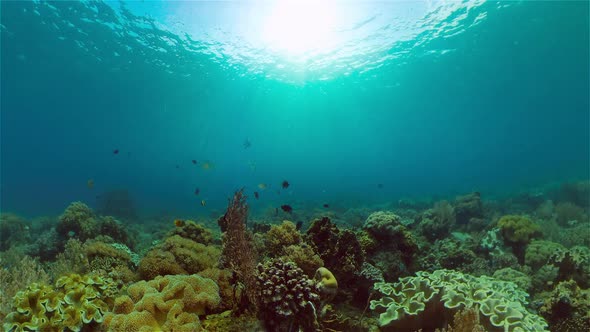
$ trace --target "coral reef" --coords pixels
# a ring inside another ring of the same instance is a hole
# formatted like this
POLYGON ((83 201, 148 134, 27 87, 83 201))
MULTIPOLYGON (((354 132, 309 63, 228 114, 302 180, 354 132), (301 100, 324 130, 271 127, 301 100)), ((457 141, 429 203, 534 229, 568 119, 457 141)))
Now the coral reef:
POLYGON ((213 244, 213 236, 211 231, 203 226, 194 222, 190 220, 183 220, 171 231, 168 233, 167 237, 171 237, 177 235, 183 238, 191 240, 195 242, 200 243, 205 245, 209 245, 213 244))
POLYGON ((379 317, 379 322, 382 327, 391 328, 417 329, 421 328, 430 329, 445 327, 457 310, 475 307, 479 309, 480 321, 488 331, 547 331, 547 324, 542 318, 527 311, 525 307, 527 294, 513 283, 501 281, 486 276, 476 277, 451 270, 438 270, 431 273, 425 272, 419 272, 413 277, 404 277, 394 284, 384 283, 376 283, 374 288, 384 294, 381 299, 371 301, 370 306, 371 310, 384 310, 379 317))
POLYGON ((483 218, 483 205, 481 201, 480 193, 474 192, 467 195, 456 197, 454 204, 454 210, 457 224, 465 225, 469 223, 472 218, 483 218))
POLYGON ((269 231, 265 235, 265 245, 266 249, 271 257, 278 257, 284 254, 284 250, 287 246, 300 244, 302 240, 301 235, 297 229, 295 224, 289 221, 285 220, 279 225, 272 225, 269 231))
POLYGON ((146 280, 150 280, 160 275, 161 276, 169 274, 194 274, 209 268, 216 267, 218 263, 221 253, 217 247, 213 246, 208 246, 178 235, 174 235, 166 239, 151 250, 141 260, 139 264, 138 271, 141 277, 146 280))
POLYGON ((540 314, 544 316, 555 327, 552 331, 586 331, 590 330, 590 289, 581 289, 574 280, 560 282, 550 293, 546 294, 543 305, 540 309, 540 314))
MULTIPOLYGON (((260 317, 270 331, 291 331, 300 329, 307 330, 313 329, 318 325, 317 318, 320 307, 320 297, 321 287, 311 280, 307 278, 301 269, 291 262, 285 262, 279 259, 274 259, 259 265, 257 278, 260 302, 260 317)), ((320 271, 320 278, 324 277, 320 271)), ((326 285, 322 288, 326 291, 326 285)))
POLYGON ((0 251, 6 250, 14 246, 24 244, 31 240, 30 224, 23 218, 11 213, 4 213, 0 213, 0 251))
POLYGON ((349 230, 340 231, 336 225, 328 218, 326 217, 314 221, 306 233, 306 240, 314 247, 314 251, 318 253, 327 268, 332 271, 338 276, 342 286, 348 287, 351 282, 355 277, 356 273, 360 271, 362 265, 365 259, 365 254, 360 245, 355 234, 349 230))
POLYGON ((582 246, 577 246, 570 249, 563 250, 556 250, 550 257, 548 262, 558 268, 558 272, 557 281, 567 280, 571 279, 577 282, 580 287, 586 288, 590 287, 590 248, 582 246))
POLYGON ((113 311, 105 316, 104 324, 108 331, 201 331, 202 329, 199 317, 206 314, 209 310, 214 309, 220 304, 219 289, 213 280, 194 275, 171 275, 163 277, 159 276, 150 281, 141 281, 129 286, 127 290, 128 295, 121 296, 116 298, 113 311))
POLYGON ((446 201, 441 201, 436 203, 432 209, 426 211, 422 214, 419 222, 418 231, 429 240, 432 241, 446 237, 455 223, 455 216, 454 207, 446 201))
MULTIPOLYGON (((243 284, 245 288, 244 292, 248 301, 255 309, 258 301, 257 296, 258 292, 257 287, 256 272, 257 254, 254 250, 251 233, 247 232, 246 225, 248 209, 243 191, 239 189, 229 201, 226 213, 218 220, 218 224, 223 232, 222 239, 223 246, 222 253, 223 266, 230 268, 236 272, 238 278, 243 284)), ((247 304, 242 306, 248 306, 247 304)))
POLYGON ((96 329, 112 305, 112 300, 118 291, 112 280, 90 275, 82 275, 72 274, 58 279, 53 287, 44 284, 32 283, 24 290, 17 293, 13 300, 13 307, 14 311, 6 316, 3 326, 6 331, 26 331, 30 330, 49 331, 79 331, 82 327, 96 329))

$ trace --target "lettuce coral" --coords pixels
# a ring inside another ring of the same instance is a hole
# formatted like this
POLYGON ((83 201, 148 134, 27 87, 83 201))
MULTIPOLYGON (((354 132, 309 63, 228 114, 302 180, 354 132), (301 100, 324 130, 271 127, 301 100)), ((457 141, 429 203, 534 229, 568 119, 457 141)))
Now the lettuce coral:
POLYGON ((160 276, 150 281, 141 281, 131 285, 127 288, 128 295, 116 298, 113 312, 106 315, 104 323, 108 331, 201 331, 199 316, 206 314, 208 310, 217 307, 220 302, 219 289, 213 280, 195 275, 171 275, 163 277, 160 276))
POLYGON ((90 328, 103 321, 104 315, 109 309, 112 304, 112 300, 118 290, 116 286, 112 280, 93 275, 82 275, 72 274, 58 279, 53 287, 43 284, 34 283, 28 286, 26 290, 21 291, 16 294, 13 300, 14 311, 7 316, 3 325, 5 331, 28 331, 32 330, 47 331, 79 331, 84 327, 90 328))
POLYGON ((375 283, 374 287, 384 295, 380 300, 371 300, 370 305, 371 310, 384 310, 379 317, 380 326, 391 328, 431 329, 444 327, 457 310, 474 307, 478 308, 482 324, 490 331, 547 331, 547 323, 540 317, 529 312, 525 308, 527 293, 517 287, 514 283, 501 281, 485 276, 477 277, 450 270, 437 270, 431 273, 420 271, 413 277, 405 277, 393 284, 381 282, 375 283))

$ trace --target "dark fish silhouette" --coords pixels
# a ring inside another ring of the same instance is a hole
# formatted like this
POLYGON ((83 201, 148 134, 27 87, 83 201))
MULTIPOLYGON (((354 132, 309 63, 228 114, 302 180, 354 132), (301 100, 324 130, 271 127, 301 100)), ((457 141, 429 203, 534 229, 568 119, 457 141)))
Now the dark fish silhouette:
POLYGON ((118 154, 119 153, 119 149, 114 149, 113 152, 113 154, 118 154))
POLYGON ((382 189, 384 187, 383 184, 380 183, 376 186, 380 189, 382 189))
POLYGON ((289 205, 281 205, 281 209, 285 212, 290 213, 292 213, 292 209, 293 210, 291 206, 289 205))
POLYGON ((282 183, 282 187, 283 189, 287 189, 290 185, 288 181, 284 180, 282 183))
POLYGON ((194 192, 195 195, 199 195, 200 191, 199 187, 198 189, 197 187, 194 192))
POLYGON ((258 192, 254 192, 254 197, 257 199, 259 199, 259 193, 258 192))
POLYGON ((197 163, 197 161, 196 160, 192 160, 192 163, 196 165, 197 163))
POLYGON ((325 208, 329 208, 329 204, 323 204, 324 209, 325 208))
POLYGON ((302 227, 303 223, 304 222, 301 221, 297 222, 296 226, 296 230, 299 231, 302 227))

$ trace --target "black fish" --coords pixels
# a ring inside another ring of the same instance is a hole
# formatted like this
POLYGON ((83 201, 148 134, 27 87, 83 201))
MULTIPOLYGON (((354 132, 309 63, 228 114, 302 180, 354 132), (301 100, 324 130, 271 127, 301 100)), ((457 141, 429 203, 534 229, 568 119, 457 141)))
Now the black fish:
POLYGON ((303 223, 304 222, 301 221, 297 222, 296 226, 296 230, 299 231, 302 227, 303 223))
POLYGON ((283 189, 287 189, 290 185, 288 181, 284 180, 282 183, 282 187, 283 189))
POLYGON ((258 192, 254 192, 254 197, 257 199, 259 199, 259 193, 258 192))
POLYGON ((285 212, 290 213, 292 213, 292 207, 289 205, 281 205, 281 209, 285 212))
POLYGON ((329 208, 329 204, 323 204, 324 209, 325 208, 329 208))
POLYGON ((192 163, 196 165, 197 163, 197 161, 196 160, 192 160, 192 163))
POLYGON ((119 153, 119 149, 114 149, 113 152, 113 154, 118 154, 119 153))
POLYGON ((384 187, 383 184, 380 183, 376 186, 380 189, 382 189, 384 187))
POLYGON ((200 191, 199 187, 198 189, 197 187, 194 192, 195 195, 199 195, 200 191))

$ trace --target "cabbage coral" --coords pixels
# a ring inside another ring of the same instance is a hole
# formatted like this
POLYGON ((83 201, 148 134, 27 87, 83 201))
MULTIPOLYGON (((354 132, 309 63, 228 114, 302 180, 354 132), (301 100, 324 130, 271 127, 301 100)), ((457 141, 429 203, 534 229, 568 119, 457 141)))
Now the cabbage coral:
POLYGON ((381 326, 388 328, 423 329, 431 329, 445 327, 451 319, 455 312, 464 308, 478 308, 481 322, 488 331, 547 331, 547 324, 542 318, 527 311, 524 306, 528 294, 511 282, 500 281, 486 276, 477 277, 450 270, 437 270, 431 273, 425 272, 418 272, 416 276, 402 278, 395 284, 380 282, 375 283, 374 287, 384 295, 380 300, 371 300, 370 305, 371 310, 380 310, 379 322, 381 326))

